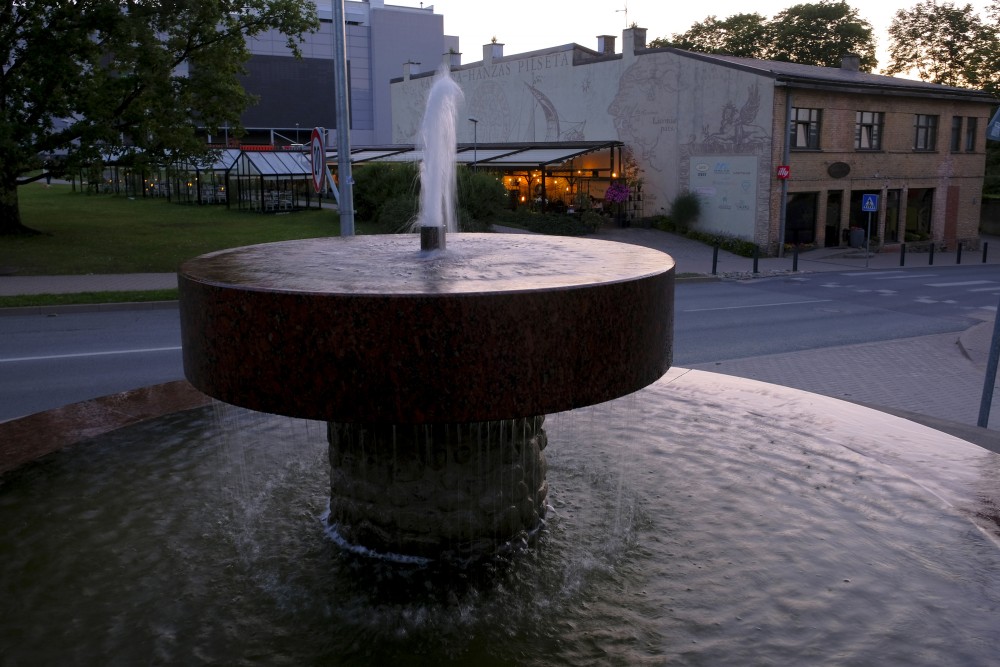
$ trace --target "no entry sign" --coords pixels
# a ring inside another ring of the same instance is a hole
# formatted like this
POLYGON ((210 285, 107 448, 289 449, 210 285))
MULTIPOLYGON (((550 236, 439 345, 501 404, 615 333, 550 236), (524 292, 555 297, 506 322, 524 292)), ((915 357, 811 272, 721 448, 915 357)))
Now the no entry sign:
POLYGON ((317 127, 313 129, 311 136, 310 148, 312 179, 315 191, 320 194, 324 189, 326 170, 325 153, 325 149, 322 129, 317 127))

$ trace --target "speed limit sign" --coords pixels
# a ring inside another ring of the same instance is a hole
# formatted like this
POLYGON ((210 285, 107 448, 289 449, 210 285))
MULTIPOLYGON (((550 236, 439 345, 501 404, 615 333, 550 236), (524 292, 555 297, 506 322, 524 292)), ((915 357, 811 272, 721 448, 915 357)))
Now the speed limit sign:
POLYGON ((324 141, 323 137, 324 133, 323 129, 317 127, 313 129, 311 136, 310 148, 312 179, 315 191, 319 193, 323 192, 325 183, 326 169, 326 159, 324 141))

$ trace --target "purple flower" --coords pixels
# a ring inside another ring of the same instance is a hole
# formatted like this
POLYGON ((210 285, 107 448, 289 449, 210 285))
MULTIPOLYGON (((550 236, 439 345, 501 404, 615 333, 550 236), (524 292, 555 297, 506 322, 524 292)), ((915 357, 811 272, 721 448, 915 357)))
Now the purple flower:
POLYGON ((618 182, 614 182, 606 189, 605 198, 608 202, 619 203, 627 201, 630 193, 629 187, 623 183, 618 182))

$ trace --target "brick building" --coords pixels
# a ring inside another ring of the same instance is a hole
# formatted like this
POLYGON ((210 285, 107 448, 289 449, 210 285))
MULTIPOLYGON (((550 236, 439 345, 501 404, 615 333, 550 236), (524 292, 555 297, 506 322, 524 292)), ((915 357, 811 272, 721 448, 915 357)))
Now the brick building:
MULTIPOLYGON (((872 214, 872 237, 889 244, 909 240, 977 240, 985 156, 985 129, 995 101, 983 92, 859 72, 857 58, 848 56, 840 69, 646 48, 644 28, 625 29, 619 53, 613 36, 600 36, 596 50, 573 44, 504 57, 501 44, 484 45, 482 61, 451 66, 451 74, 464 90, 465 100, 459 124, 459 142, 487 141, 500 144, 621 141, 628 160, 586 184, 592 194, 623 178, 643 198, 643 215, 665 213, 678 193, 697 192, 703 204, 698 228, 750 240, 774 254, 784 242, 840 245, 848 242, 851 227, 868 227, 867 213, 861 211, 862 195, 878 194, 878 210, 872 214), (777 166, 788 166, 790 178, 778 179, 777 166)), ((413 143, 432 75, 408 72, 391 82, 393 144, 413 143)), ((545 173, 561 165, 538 165, 546 192, 545 173)))

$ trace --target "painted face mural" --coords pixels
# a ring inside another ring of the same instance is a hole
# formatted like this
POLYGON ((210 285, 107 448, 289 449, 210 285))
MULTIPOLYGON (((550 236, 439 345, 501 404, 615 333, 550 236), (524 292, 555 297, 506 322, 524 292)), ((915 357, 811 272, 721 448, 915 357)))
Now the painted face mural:
POLYGON ((664 167, 658 162, 656 147, 665 139, 665 134, 675 134, 677 129, 676 105, 677 71, 671 66, 666 66, 654 58, 647 57, 640 59, 626 70, 619 83, 618 91, 607 112, 613 117, 619 139, 632 147, 640 154, 642 162, 659 171, 664 167))

